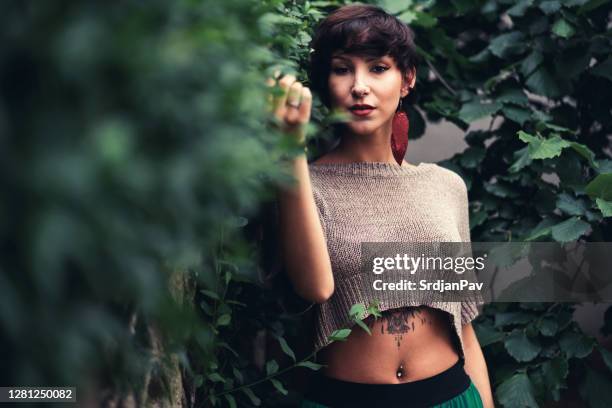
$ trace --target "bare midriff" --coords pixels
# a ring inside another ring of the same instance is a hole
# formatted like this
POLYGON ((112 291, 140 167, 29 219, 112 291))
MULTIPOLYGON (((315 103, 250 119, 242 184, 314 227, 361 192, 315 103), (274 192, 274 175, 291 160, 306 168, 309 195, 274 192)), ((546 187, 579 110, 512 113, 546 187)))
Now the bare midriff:
POLYGON ((323 369, 326 376, 342 380, 361 383, 382 384, 404 383, 431 377, 442 372, 451 367, 459 361, 459 355, 452 336, 454 336, 448 314, 441 310, 423 306, 384 311, 382 318, 374 319, 372 315, 365 320, 372 332, 371 336, 356 324, 346 342, 334 342, 320 352, 321 362, 328 366, 323 369))

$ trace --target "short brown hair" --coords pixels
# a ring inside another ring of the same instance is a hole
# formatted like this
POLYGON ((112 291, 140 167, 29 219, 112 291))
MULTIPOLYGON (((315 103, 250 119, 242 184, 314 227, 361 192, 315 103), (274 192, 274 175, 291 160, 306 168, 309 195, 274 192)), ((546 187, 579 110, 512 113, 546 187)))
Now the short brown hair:
POLYGON ((328 81, 333 53, 339 50, 345 53, 366 56, 380 57, 388 54, 392 57, 403 75, 416 68, 419 59, 414 42, 414 33, 407 25, 377 6, 361 4, 350 4, 342 7, 334 11, 322 21, 316 29, 310 46, 313 50, 310 56, 310 66, 308 71, 310 86, 319 96, 324 104, 330 108, 328 89, 328 81))

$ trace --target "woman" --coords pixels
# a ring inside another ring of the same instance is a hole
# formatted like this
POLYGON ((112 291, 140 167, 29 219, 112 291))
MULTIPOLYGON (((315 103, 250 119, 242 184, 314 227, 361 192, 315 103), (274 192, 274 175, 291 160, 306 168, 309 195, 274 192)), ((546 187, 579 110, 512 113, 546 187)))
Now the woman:
MULTIPOLYGON (((372 335, 357 327, 344 342, 330 342, 329 335, 347 322, 348 305, 372 301, 358 275, 360 242, 466 242, 470 241, 466 188, 461 178, 454 173, 434 164, 411 165, 403 159, 407 142, 406 125, 400 111, 407 106, 402 103, 415 85, 417 60, 411 29, 376 6, 356 4, 340 8, 328 16, 317 28, 312 44, 310 79, 313 88, 328 107, 346 113, 350 119, 335 129, 341 140, 336 148, 309 165, 304 154, 291 161, 297 185, 279 192, 279 208, 283 250, 289 276, 297 293, 306 299, 318 303, 315 349, 326 368, 314 377, 301 407, 351 406, 411 407, 424 406, 460 407, 494 407, 485 360, 471 324, 478 311, 474 302, 441 302, 415 303, 408 298, 381 294, 382 318, 366 317, 372 335)), ((304 141, 303 126, 309 122, 312 96, 309 90, 291 76, 284 76, 278 81, 283 93, 275 102, 275 114, 287 132, 304 141)))

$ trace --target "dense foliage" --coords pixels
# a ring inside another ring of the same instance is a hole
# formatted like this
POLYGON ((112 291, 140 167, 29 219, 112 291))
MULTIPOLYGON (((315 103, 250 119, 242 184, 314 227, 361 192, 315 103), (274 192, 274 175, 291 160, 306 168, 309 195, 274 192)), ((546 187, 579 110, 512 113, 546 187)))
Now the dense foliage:
MULTIPOLYGON (((289 181, 281 165, 294 146, 266 125, 265 80, 278 66, 304 80, 311 29, 338 1, 227 0, 131 1, 112 4, 105 2, 9 2, 2 5, 2 34, 7 40, 0 53, 1 272, 0 281, 1 382, 6 385, 78 385, 80 399, 186 406, 291 406, 299 396, 299 383, 284 375, 318 368, 303 340, 310 310, 293 295, 281 269, 274 227, 274 185, 289 181)), ((470 188, 472 241, 571 240, 610 241, 612 205, 611 117, 612 77, 610 2, 600 0, 432 1, 383 1, 379 3, 414 27, 424 63, 418 70, 416 106, 411 110, 411 140, 426 134, 426 123, 446 119, 467 131, 468 150, 442 164, 461 174, 470 188), (468 131, 471 121, 492 116, 488 131, 468 131)), ((496 304, 487 306, 475 325, 488 362, 498 404, 505 407, 537 406, 559 398, 585 401, 592 407, 612 405, 610 369, 612 356, 572 322, 572 304, 496 304)), ((315 102, 310 137, 314 148, 332 136, 325 128, 328 111, 315 102)), ((334 334, 336 341, 347 337, 348 329, 334 334)), ((357 320, 363 309, 358 305, 351 312, 357 320)))

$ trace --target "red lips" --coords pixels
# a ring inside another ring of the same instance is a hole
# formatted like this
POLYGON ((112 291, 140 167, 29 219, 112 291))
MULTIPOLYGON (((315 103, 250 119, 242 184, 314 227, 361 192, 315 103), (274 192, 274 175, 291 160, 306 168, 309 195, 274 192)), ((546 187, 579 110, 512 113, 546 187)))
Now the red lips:
POLYGON ((364 104, 354 104, 356 105, 352 105, 349 109, 354 115, 359 116, 366 116, 370 114, 375 108, 370 105, 364 104))
POLYGON ((366 104, 357 104, 353 105, 348 109, 353 110, 358 110, 369 109, 373 109, 375 108, 371 106, 366 104))

